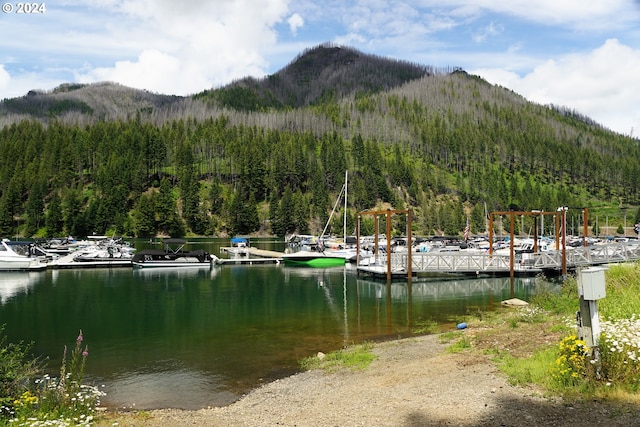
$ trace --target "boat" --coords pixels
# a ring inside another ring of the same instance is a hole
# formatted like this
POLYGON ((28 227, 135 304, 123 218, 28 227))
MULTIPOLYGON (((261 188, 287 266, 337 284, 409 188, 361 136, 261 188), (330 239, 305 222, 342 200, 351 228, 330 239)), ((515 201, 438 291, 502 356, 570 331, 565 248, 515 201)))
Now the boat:
POLYGON ((75 250, 50 262, 51 268, 68 268, 109 267, 126 267, 131 265, 135 250, 129 243, 124 241, 120 238, 112 238, 104 237, 104 238, 79 247, 75 250))
POLYGON ((106 239, 99 241, 94 245, 86 247, 76 252, 74 259, 79 262, 89 262, 99 260, 103 260, 105 261, 119 259, 126 259, 131 260, 134 254, 135 250, 129 243, 120 238, 115 239, 107 238, 106 239))
POLYGON ((149 249, 143 250, 135 254, 132 259, 132 263, 134 267, 142 268, 157 267, 183 267, 200 268, 205 267, 210 268, 216 257, 201 249, 185 251, 183 247, 187 244, 187 240, 176 238, 168 238, 163 240, 164 250, 149 249))
POLYGON ((248 238, 240 237, 235 237, 230 240, 231 247, 227 249, 228 253, 235 256, 245 256, 248 254, 249 242, 248 238))
POLYGON ((36 247, 34 243, 26 241, 14 241, 4 238, 0 242, 0 271, 29 271, 42 270, 47 268, 47 258, 37 255, 36 247))
POLYGON ((345 256, 341 254, 332 254, 328 252, 303 250, 282 255, 282 259, 286 265, 317 267, 327 267, 344 265, 346 261, 345 256))
POLYGON ((343 265, 354 256, 354 251, 350 250, 346 246, 347 239, 346 232, 347 187, 348 171, 345 174, 345 182, 338 197, 321 236, 316 240, 314 245, 310 247, 310 250, 301 250, 289 253, 285 253, 282 257, 283 262, 287 265, 318 267, 326 267, 343 265), (335 250, 326 246, 326 240, 324 237, 325 233, 338 204, 343 193, 345 202, 344 211, 344 246, 335 250))

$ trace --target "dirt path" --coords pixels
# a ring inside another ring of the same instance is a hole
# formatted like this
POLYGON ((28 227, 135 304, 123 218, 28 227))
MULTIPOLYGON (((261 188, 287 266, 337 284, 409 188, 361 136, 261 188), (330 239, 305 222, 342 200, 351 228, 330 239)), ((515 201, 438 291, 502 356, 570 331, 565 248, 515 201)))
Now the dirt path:
POLYGON ((450 354, 435 335, 378 344, 373 348, 378 357, 365 371, 341 370, 333 373, 317 370, 306 372, 264 385, 228 407, 189 411, 167 409, 127 414, 105 420, 99 425, 140 426, 249 426, 253 427, 268 426, 498 426, 566 426, 583 425, 640 426, 639 408, 618 408, 596 401, 569 404, 558 398, 545 399, 537 390, 511 386, 485 355, 477 351, 450 354))

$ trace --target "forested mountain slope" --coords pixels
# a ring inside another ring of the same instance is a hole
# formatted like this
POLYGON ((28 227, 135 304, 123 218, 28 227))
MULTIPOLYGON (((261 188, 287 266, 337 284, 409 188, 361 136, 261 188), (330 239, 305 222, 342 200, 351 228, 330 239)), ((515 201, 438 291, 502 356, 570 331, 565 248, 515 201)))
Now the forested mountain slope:
MULTIPOLYGON (((135 236, 201 234, 320 232, 344 180, 344 170, 349 170, 349 223, 352 228, 356 211, 387 205, 416 211, 416 234, 458 234, 469 217, 473 232, 485 232, 485 210, 529 209, 554 210, 559 206, 592 207, 620 223, 628 209, 639 205, 640 141, 611 132, 572 112, 531 103, 514 93, 459 70, 441 70, 367 55, 348 48, 324 45, 306 51, 277 73, 262 79, 246 79, 187 98, 159 95, 107 83, 91 85, 64 85, 49 93, 32 93, 0 104, 0 235, 49 236, 69 233, 79 235, 110 232, 135 236)), ((577 210, 568 212, 571 218, 583 215, 577 210)), ((517 224, 517 230, 531 227, 525 222, 517 224)), ((393 226, 403 233, 401 219, 393 226)), ((374 232, 368 222, 363 232, 374 232)))

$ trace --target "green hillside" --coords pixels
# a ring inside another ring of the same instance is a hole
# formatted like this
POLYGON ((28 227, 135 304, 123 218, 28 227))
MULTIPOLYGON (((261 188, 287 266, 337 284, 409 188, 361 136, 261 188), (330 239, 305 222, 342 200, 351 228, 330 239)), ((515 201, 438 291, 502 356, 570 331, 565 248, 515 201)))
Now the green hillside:
MULTIPOLYGON (((0 102, 0 236, 47 236, 115 233, 134 236, 183 235, 278 234, 321 231, 343 183, 345 170, 349 171, 349 226, 353 226, 355 212, 376 207, 412 208, 415 212, 414 234, 460 234, 469 218, 472 234, 485 232, 485 211, 555 209, 560 206, 589 207, 589 218, 610 234, 626 223, 630 235, 640 203, 640 140, 613 133, 569 109, 533 104, 511 91, 456 69, 445 70, 372 56, 350 49, 324 45, 305 51, 279 72, 261 79, 246 79, 188 97, 164 96, 108 83, 89 85, 64 85, 49 93, 40 92, 0 102)), ((583 216, 580 209, 569 209, 569 224, 583 216)), ((516 231, 529 231, 528 219, 516 223, 516 231)), ((399 219, 393 226, 402 234, 404 225, 399 219)), ((364 233, 373 232, 371 224, 365 223, 364 233)), ((342 229, 341 219, 336 219, 335 230, 342 229)))

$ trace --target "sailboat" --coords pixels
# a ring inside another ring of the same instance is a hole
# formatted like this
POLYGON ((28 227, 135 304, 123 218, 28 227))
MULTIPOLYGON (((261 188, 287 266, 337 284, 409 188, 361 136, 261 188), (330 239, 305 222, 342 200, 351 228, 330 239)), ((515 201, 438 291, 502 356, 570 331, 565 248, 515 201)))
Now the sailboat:
POLYGON ((346 228, 347 194, 348 171, 345 172, 345 182, 337 199, 330 216, 326 224, 322 234, 318 240, 315 251, 306 250, 285 254, 281 257, 285 265, 291 265, 317 267, 328 267, 344 265, 348 257, 346 252, 326 248, 323 238, 326 231, 342 195, 344 192, 344 236, 345 248, 347 243, 346 228))

